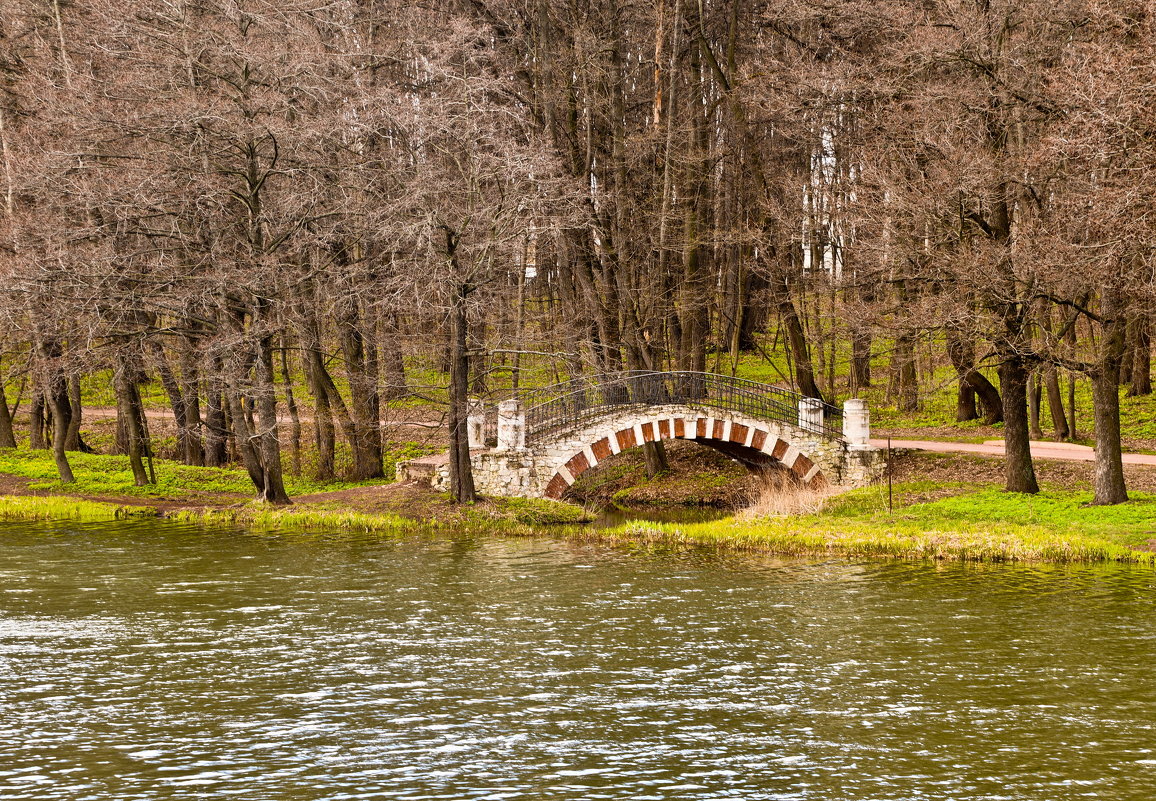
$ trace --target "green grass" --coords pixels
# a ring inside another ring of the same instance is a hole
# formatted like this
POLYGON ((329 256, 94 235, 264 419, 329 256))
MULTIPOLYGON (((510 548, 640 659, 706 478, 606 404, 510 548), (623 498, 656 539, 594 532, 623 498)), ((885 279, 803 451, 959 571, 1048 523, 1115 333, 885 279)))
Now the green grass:
POLYGON ((255 504, 225 509, 201 509, 177 510, 169 515, 169 519, 214 526, 238 526, 261 530, 322 531, 351 531, 381 534, 397 534, 415 530, 423 526, 418 522, 391 513, 363 513, 346 510, 313 506, 304 508, 259 506, 255 504))
POLYGON ((883 527, 859 521, 833 523, 809 518, 785 518, 751 523, 730 520, 687 525, 636 523, 611 531, 609 536, 627 540, 769 552, 792 556, 887 557, 913 559, 941 559, 1000 562, 1013 561, 1076 562, 1117 561, 1156 565, 1156 554, 1136 551, 1105 539, 1084 535, 1050 531, 1040 527, 1008 525, 995 532, 982 526, 954 526, 943 531, 899 522, 883 527))
POLYGON ((180 509, 167 514, 168 519, 212 526, 241 527, 263 531, 272 530, 315 532, 356 532, 391 535, 424 530, 446 528, 459 531, 488 531, 499 533, 526 534, 534 527, 563 524, 577 524, 589 519, 584 510, 571 505, 544 499, 500 498, 491 500, 484 506, 462 508, 445 519, 417 520, 388 512, 363 512, 347 509, 331 503, 283 507, 275 507, 253 503, 221 509, 180 509))
MULTIPOLYGON (((545 525, 569 524, 562 536, 636 547, 705 547, 723 550, 761 551, 793 556, 881 557, 999 562, 1012 561, 1081 562, 1116 561, 1156 566, 1156 553, 1134 550, 1156 537, 1156 495, 1138 493, 1131 503, 1109 507, 1088 507, 1089 492, 1052 491, 1033 496, 1005 493, 989 488, 913 482, 896 486, 899 499, 936 491, 960 491, 958 495, 900 507, 891 515, 885 510, 879 488, 856 490, 834 498, 822 512, 790 517, 686 523, 637 522, 611 529, 593 531, 573 525, 588 519, 583 510, 566 504, 538 499, 495 499, 482 506, 464 508, 444 519, 416 520, 386 512, 356 512, 327 503, 285 508, 246 504, 223 509, 187 509, 170 513, 170 519, 207 525, 321 533, 363 533, 394 535, 438 529, 526 536, 542 531, 545 525)), ((155 510, 61 497, 0 497, 0 519, 109 521, 130 516, 153 516, 155 510)))
MULTIPOLYGON (((1129 503, 1110 506, 1091 506, 1092 491, 1052 490, 1033 495, 1006 492, 992 488, 985 488, 922 504, 916 504, 896 511, 893 519, 903 522, 912 522, 926 526, 947 527, 960 524, 983 526, 996 530, 1009 526, 1036 527, 1049 531, 1111 540, 1115 544, 1132 547, 1145 545, 1150 539, 1156 539, 1156 495, 1132 491, 1129 503)), ((871 519, 879 521, 884 513, 876 513, 871 519)))
POLYGON ((1032 496, 960 485, 913 482, 895 486, 900 500, 932 491, 957 491, 959 495, 898 507, 892 515, 886 511, 886 497, 878 487, 852 491, 833 498, 821 512, 790 517, 738 520, 731 518, 712 522, 689 524, 634 523, 605 532, 606 539, 622 541, 766 551, 787 555, 825 555, 967 560, 971 561, 1130 562, 1156 566, 1156 553, 1134 550, 1156 537, 1156 495, 1134 493, 1131 503, 1108 507, 1087 506, 1092 493, 1081 491, 1051 491, 1032 496))
POLYGON ((142 507, 123 506, 107 503, 82 500, 74 498, 46 496, 0 496, 0 520, 69 520, 91 522, 107 521, 139 516, 148 517, 155 516, 155 510, 142 507))
MULTIPOLYGON (((953 370, 942 367, 921 384, 920 410, 910 412, 902 412, 886 402, 885 373, 880 373, 882 380, 874 387, 862 393, 868 401, 871 411, 873 427, 910 429, 929 428, 948 428, 958 431, 961 438, 971 438, 970 432, 983 425, 981 421, 955 422, 956 389, 953 370)), ((1124 439, 1156 439, 1156 394, 1138 397, 1127 397, 1125 387, 1119 389, 1121 434, 1124 439)), ((1076 401, 1078 437, 1077 442, 1090 445, 1093 431, 1091 386, 1087 379, 1078 378, 1076 384, 1076 401)), ((1044 437, 1048 438, 1052 432, 1051 417, 1045 392, 1041 404, 1040 420, 1044 437)), ((1067 375, 1062 378, 1063 402, 1067 403, 1067 375)), ((998 377, 993 370, 987 370, 987 376, 998 387, 998 377)), ((1002 424, 997 424, 995 428, 1002 429, 1002 424)), ((974 437, 979 441, 987 437, 974 437)))
MULTIPOLYGON (((77 481, 71 484, 61 484, 50 452, 42 450, 0 449, 0 472, 31 479, 30 488, 45 490, 60 490, 93 495, 134 497, 171 500, 186 500, 205 494, 252 496, 255 490, 246 472, 239 468, 220 468, 192 467, 165 460, 154 460, 158 484, 141 487, 135 486, 128 458, 124 456, 72 453, 68 456, 77 481)), ((305 477, 285 475, 286 488, 291 496, 349 488, 361 484, 341 481, 321 482, 305 477)), ((364 483, 383 483, 378 480, 364 483)))
MULTIPOLYGON (((544 498, 519 498, 513 497, 503 498, 496 497, 488 499, 489 508, 483 515, 488 520, 508 520, 528 526, 548 526, 584 523, 592 518, 583 508, 571 504, 544 498)), ((472 517, 467 510, 467 518, 472 517)))

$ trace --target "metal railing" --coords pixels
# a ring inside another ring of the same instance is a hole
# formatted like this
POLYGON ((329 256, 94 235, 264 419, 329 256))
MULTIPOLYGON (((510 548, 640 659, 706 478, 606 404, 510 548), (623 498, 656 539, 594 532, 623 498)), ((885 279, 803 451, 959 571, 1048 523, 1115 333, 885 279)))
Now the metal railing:
MULTIPOLYGON (((526 418, 526 434, 528 442, 575 429, 620 407, 639 405, 651 406, 677 404, 697 408, 733 411, 757 420, 776 421, 799 426, 799 402, 806 396, 779 387, 718 374, 686 371, 630 371, 578 379, 547 387, 518 392, 526 418)), ((816 400, 823 410, 823 424, 805 423, 806 427, 824 437, 835 439, 842 438, 841 423, 831 424, 843 414, 838 407, 816 400)))

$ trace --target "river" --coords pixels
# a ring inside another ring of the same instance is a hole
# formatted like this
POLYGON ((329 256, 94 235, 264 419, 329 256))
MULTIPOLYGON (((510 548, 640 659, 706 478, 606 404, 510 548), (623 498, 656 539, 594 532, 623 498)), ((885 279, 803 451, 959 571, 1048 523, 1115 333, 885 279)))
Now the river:
POLYGON ((796 560, 692 553, 633 553, 543 539, 258 535, 153 522, 96 525, 6 524, 0 527, 0 791, 1 799, 573 799, 1149 799, 1156 795, 1156 572, 1122 566, 990 566, 869 561, 796 560))

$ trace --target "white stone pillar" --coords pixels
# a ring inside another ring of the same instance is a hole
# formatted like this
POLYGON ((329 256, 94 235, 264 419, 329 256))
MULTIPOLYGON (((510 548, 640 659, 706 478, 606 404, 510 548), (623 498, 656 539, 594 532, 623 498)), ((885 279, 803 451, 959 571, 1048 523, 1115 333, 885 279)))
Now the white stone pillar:
POLYGON ((844 402, 843 411, 843 436, 851 449, 870 449, 870 431, 869 410, 865 401, 861 399, 849 399, 844 402))
POLYGON ((468 404, 467 428, 468 448, 473 449, 485 448, 485 413, 480 400, 471 398, 468 404))
POLYGON ((520 450, 525 448, 526 429, 525 416, 518 399, 511 399, 498 403, 497 442, 497 450, 501 451, 512 450, 520 450))
POLYGON ((821 400, 810 398, 801 398, 798 402, 798 414, 799 426, 805 430, 818 433, 822 430, 824 423, 824 414, 821 400))

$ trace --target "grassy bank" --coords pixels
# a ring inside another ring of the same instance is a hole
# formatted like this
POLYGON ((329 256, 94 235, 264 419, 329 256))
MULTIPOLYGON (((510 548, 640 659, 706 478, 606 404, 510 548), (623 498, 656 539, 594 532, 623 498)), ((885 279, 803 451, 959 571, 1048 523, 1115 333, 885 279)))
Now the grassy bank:
POLYGON ((581 507, 543 499, 495 498, 470 506, 454 505, 446 495, 383 482, 318 481, 302 476, 286 476, 286 486, 295 503, 287 507, 274 507, 252 501, 254 488, 244 469, 195 467, 160 459, 154 461, 158 483, 137 488, 126 456, 70 453, 76 481, 66 485, 59 481, 51 454, 45 450, 0 449, 0 520, 64 520, 96 522, 135 516, 151 516, 209 525, 304 531, 347 530, 388 534, 418 529, 451 528, 458 530, 479 530, 581 523, 589 518, 581 507))
POLYGON ((49 496, 0 496, 0 520, 13 521, 66 520, 82 522, 101 522, 136 517, 156 516, 156 511, 147 507, 136 506, 86 500, 69 497, 49 496))
POLYGON ((168 520, 212 526, 240 527, 262 530, 312 531, 336 530, 386 534, 395 534, 418 530, 441 529, 527 533, 536 528, 559 525, 576 525, 588 521, 587 513, 579 507, 548 500, 530 499, 492 499, 470 506, 454 507, 443 496, 436 496, 434 503, 444 503, 447 513, 426 518, 413 517, 386 511, 359 511, 331 503, 310 503, 281 507, 252 503, 223 507, 193 507, 164 510, 148 505, 121 504, 63 496, 0 496, 0 521, 64 520, 82 522, 99 522, 130 518, 163 518, 168 520))
POLYGON ((889 513, 879 487, 857 490, 830 499, 820 512, 792 516, 726 520, 691 524, 634 523, 601 533, 611 541, 763 551, 786 555, 876 557, 983 561, 1122 562, 1156 565, 1156 554, 1144 549, 1156 542, 1156 495, 1135 492, 1130 503, 1109 507, 1090 507, 1091 492, 1055 489, 1034 496, 1003 492, 989 487, 950 486, 940 482, 909 482, 895 486, 901 505, 889 513), (934 501, 908 503, 910 496, 953 493, 934 501))
POLYGON ((168 519, 210 525, 238 526, 263 530, 318 531, 339 530, 386 534, 394 534, 418 530, 439 529, 525 533, 537 527, 580 524, 589 520, 586 512, 579 507, 544 499, 494 498, 473 505, 455 506, 449 502, 448 496, 431 493, 426 502, 427 515, 421 516, 403 514, 379 508, 369 511, 350 508, 334 502, 303 504, 285 507, 250 504, 237 507, 210 509, 181 509, 165 514, 168 519), (441 513, 427 513, 435 505, 441 513))
MULTIPOLYGON (((253 495, 253 485, 246 471, 240 468, 214 468, 186 466, 177 462, 160 459, 153 460, 157 483, 140 487, 136 486, 127 456, 77 453, 69 453, 69 460, 76 478, 73 484, 61 484, 51 453, 45 450, 13 449, 0 449, 0 474, 26 479, 28 489, 36 491, 77 493, 86 495, 191 502, 213 498, 232 501, 241 501, 253 495)), ((353 487, 358 484, 339 481, 317 481, 307 477, 285 475, 286 488, 291 495, 304 495, 353 487)))
POLYGON ((1087 466, 1061 465, 1067 483, 1049 482, 1038 496, 1004 493, 979 474, 999 462, 968 457, 931 456, 909 457, 903 472, 909 479, 895 484, 895 509, 888 512, 886 490, 877 486, 828 497, 816 511, 780 517, 742 515, 705 523, 635 523, 597 530, 581 524, 589 518, 578 506, 537 499, 494 498, 469 506, 455 505, 444 495, 406 485, 299 484, 299 489, 321 490, 286 508, 254 503, 243 472, 161 465, 170 482, 157 487, 134 488, 122 457, 88 456, 76 458, 78 482, 64 486, 44 474, 52 460, 42 452, 0 451, 4 495, 0 499, 0 520, 68 520, 94 522, 149 515, 205 525, 306 532, 349 531, 390 535, 432 530, 488 532, 511 535, 547 535, 633 546, 688 547, 769 552, 786 555, 949 559, 991 561, 1116 561, 1156 565, 1156 492, 1133 491, 1130 503, 1108 507, 1090 507, 1091 493, 1073 471, 1087 466))
MULTIPOLYGON (((549 501, 494 500, 472 507, 447 507, 452 513, 439 517, 419 519, 385 511, 361 511, 316 503, 280 508, 249 504, 225 508, 187 508, 162 513, 169 519, 205 525, 294 532, 358 532, 387 536, 433 530, 462 531, 522 536, 547 535, 633 547, 686 548, 763 552, 794 556, 869 557, 986 561, 1125 562, 1156 566, 1156 554, 1147 550, 1156 535, 1156 495, 1140 494, 1129 504, 1112 507, 1084 507, 1090 493, 1056 490, 1033 496, 1002 493, 989 488, 969 489, 951 497, 903 506, 890 513, 880 507, 879 489, 874 488, 837 495, 819 513, 754 519, 733 517, 714 522, 682 524, 635 522, 608 530, 578 525, 583 510, 549 501)), ((156 509, 60 497, 0 496, 0 520, 69 520, 95 522, 159 513, 156 509)), ((944 490, 943 484, 912 482, 895 487, 901 496, 944 490)))

